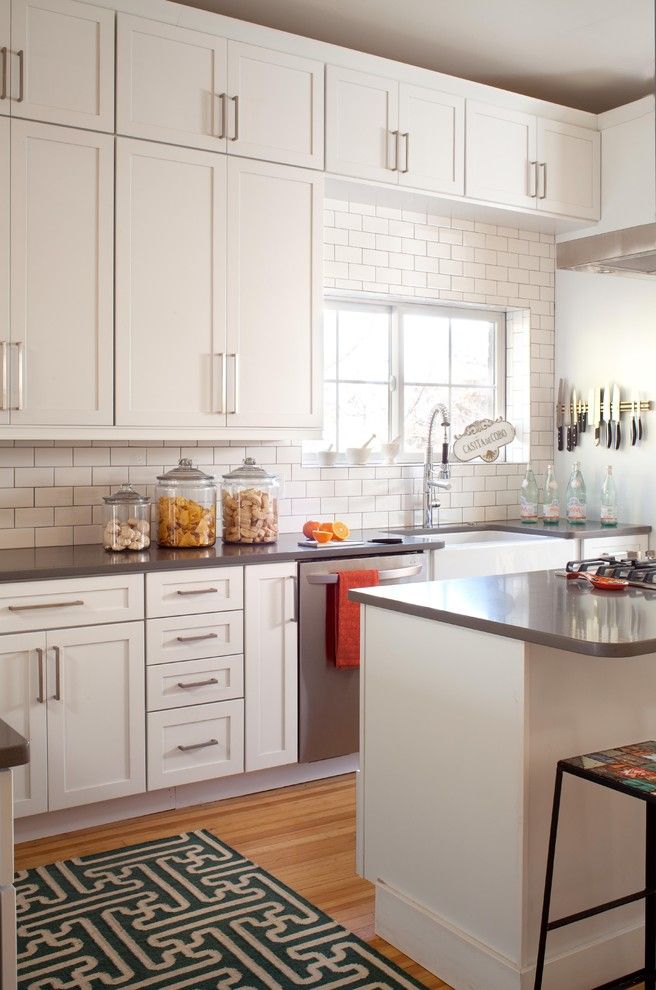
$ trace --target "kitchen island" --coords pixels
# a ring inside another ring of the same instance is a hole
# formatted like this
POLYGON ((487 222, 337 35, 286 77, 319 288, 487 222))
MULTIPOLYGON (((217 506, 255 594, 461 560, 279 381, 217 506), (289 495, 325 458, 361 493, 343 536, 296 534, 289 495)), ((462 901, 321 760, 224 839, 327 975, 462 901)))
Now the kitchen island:
POLYGON ((14 846, 12 800, 12 768, 26 765, 29 761, 29 742, 2 720, 0 720, 0 990, 16 990, 16 902, 13 884, 14 872, 14 846))
MULTIPOLYGON (((358 800, 358 859, 360 871, 376 885, 376 931, 458 990, 529 990, 533 983, 555 767, 558 759, 656 737, 656 590, 632 589, 624 593, 601 592, 544 571, 356 591, 351 596, 362 604, 361 761, 358 800)), ((551 916, 560 917, 641 889, 644 884, 644 804, 582 780, 567 780, 564 786, 551 916)), ((552 933, 548 945, 545 990, 586 990, 642 965, 642 906, 636 903, 552 933)))

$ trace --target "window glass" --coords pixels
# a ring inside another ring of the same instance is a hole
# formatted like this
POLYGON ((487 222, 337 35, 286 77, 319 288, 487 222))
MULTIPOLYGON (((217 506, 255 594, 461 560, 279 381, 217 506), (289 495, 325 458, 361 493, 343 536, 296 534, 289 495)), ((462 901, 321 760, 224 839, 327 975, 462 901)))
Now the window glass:
POLYGON ((417 314, 404 314, 403 319, 403 372, 405 382, 444 383, 449 382, 449 320, 431 315, 417 314))
POLYGON ((425 450, 428 421, 431 411, 437 403, 442 403, 449 407, 449 390, 445 387, 418 385, 406 385, 403 393, 404 409, 404 449, 409 452, 417 452, 425 450))
POLYGON ((451 321, 451 380, 457 384, 490 385, 494 384, 495 364, 495 352, 494 325, 482 320, 454 319, 451 321))
POLYGON ((339 385, 338 403, 339 407, 339 446, 341 450, 362 445, 368 440, 372 433, 376 433, 376 441, 371 444, 374 448, 380 444, 388 441, 388 412, 389 390, 388 385, 343 383, 339 385))
POLYGON ((339 372, 340 379, 389 382, 389 332, 390 320, 388 311, 372 312, 364 310, 340 311, 338 325, 339 372))

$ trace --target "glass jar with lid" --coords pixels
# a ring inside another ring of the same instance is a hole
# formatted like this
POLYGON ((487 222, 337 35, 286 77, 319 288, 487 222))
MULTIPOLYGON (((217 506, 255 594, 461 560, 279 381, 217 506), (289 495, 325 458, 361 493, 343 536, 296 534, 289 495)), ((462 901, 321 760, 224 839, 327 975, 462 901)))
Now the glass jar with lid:
POLYGON ((278 478, 257 465, 254 458, 247 456, 241 467, 224 475, 222 483, 222 527, 224 543, 266 544, 275 543, 278 538, 278 496, 280 487, 278 478))
POLYGON ((150 547, 150 499, 134 490, 129 484, 124 484, 114 493, 104 497, 103 532, 103 545, 106 550, 115 552, 132 551, 142 551, 150 547))
POLYGON ((191 459, 182 458, 177 467, 158 477, 158 485, 156 491, 158 510, 158 544, 163 547, 180 548, 193 548, 213 546, 216 540, 216 511, 217 487, 212 476, 193 466, 191 459))

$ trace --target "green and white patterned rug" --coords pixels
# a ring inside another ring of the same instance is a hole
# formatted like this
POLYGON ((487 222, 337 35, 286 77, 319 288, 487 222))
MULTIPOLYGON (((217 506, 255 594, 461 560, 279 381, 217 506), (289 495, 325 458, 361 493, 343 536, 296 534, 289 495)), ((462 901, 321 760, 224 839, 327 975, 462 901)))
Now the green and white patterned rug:
POLYGON ((417 990, 421 985, 277 879, 203 830, 65 861, 19 873, 17 879, 19 989, 24 990, 242 990, 316 988, 347 990, 417 990))

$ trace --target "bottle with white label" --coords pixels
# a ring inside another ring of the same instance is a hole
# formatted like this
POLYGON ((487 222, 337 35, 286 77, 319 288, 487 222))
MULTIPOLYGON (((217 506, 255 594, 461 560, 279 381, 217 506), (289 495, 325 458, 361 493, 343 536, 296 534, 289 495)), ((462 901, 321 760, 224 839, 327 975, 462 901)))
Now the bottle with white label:
POLYGON ((582 524, 586 522, 587 510, 587 499, 585 483, 580 468, 580 462, 576 462, 569 480, 566 493, 566 499, 567 521, 572 524, 582 524))
POLYGON ((553 466, 549 464, 545 484, 544 507, 544 523, 550 525, 555 525, 559 523, 560 519, 560 502, 559 487, 554 472, 553 466))
POLYGON ((527 524, 533 524, 538 522, 538 489, 536 479, 529 463, 527 466, 526 474, 521 484, 520 501, 520 514, 521 522, 527 524))
POLYGON ((606 476, 602 486, 601 495, 601 506, 600 519, 602 527, 616 527, 618 523, 617 502, 617 497, 616 488, 613 476, 612 466, 608 465, 606 476))

